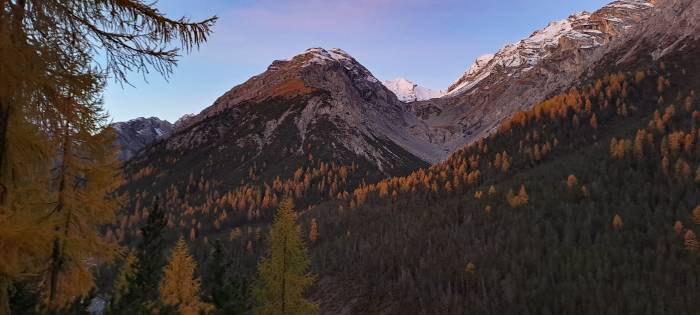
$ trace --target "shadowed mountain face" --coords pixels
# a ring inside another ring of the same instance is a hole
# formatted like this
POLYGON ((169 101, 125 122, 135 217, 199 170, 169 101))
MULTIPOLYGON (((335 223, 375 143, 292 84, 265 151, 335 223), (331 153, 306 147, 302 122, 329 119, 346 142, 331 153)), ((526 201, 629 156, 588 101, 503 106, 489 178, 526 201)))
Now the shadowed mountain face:
POLYGON ((140 117, 135 119, 124 122, 119 122, 111 124, 117 136, 117 142, 120 150, 118 158, 122 161, 126 161, 136 154, 141 149, 159 139, 167 137, 173 129, 173 125, 167 121, 159 119, 155 117, 145 118, 140 117))
POLYGON ((593 59, 595 60, 585 72, 588 77, 604 71, 606 67, 616 67, 633 68, 641 64, 652 62, 657 62, 664 59, 669 60, 671 55, 679 56, 690 52, 696 48, 700 37, 700 2, 689 0, 661 0, 656 3, 656 7, 651 13, 647 15, 643 23, 632 29, 625 35, 612 42, 603 49, 597 51, 593 59))

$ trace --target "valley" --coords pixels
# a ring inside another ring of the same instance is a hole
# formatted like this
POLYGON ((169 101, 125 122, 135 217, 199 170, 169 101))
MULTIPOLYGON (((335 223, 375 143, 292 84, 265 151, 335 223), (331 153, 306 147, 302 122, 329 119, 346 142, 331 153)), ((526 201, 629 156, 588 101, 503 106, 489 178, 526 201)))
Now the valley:
MULTIPOLYGON (((700 241, 700 59, 700 1, 691 0, 616 0, 590 12, 580 12, 550 23, 523 39, 477 58, 453 83, 443 89, 431 89, 404 78, 382 81, 349 52, 339 48, 312 47, 288 58, 271 61, 264 71, 223 92, 213 103, 172 123, 155 116, 108 124, 98 102, 89 96, 102 81, 77 75, 56 83, 56 92, 36 82, 46 94, 0 94, 0 100, 40 100, 22 108, 23 117, 12 121, 7 161, 0 160, 0 249, 12 254, 0 254, 0 314, 132 314, 699 314, 700 241), (31 155, 45 158, 35 165, 24 161, 31 155)), ((202 30, 182 37, 189 40, 209 33, 202 30)))

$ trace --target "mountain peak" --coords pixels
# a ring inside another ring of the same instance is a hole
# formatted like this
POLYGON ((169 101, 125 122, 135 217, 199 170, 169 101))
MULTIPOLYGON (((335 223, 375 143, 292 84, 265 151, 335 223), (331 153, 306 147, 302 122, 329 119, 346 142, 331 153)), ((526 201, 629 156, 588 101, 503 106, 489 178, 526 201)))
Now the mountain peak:
POLYGON ((590 50, 602 46, 613 38, 640 21, 642 15, 656 4, 656 0, 617 0, 592 13, 584 12, 573 14, 565 19, 551 22, 545 27, 532 33, 528 38, 506 45, 494 55, 484 55, 476 60, 469 68, 462 77, 449 86, 447 94, 452 95, 470 92, 482 81, 495 73, 507 72, 509 77, 516 77, 521 73, 527 72, 557 51, 572 49, 590 50))
POLYGON ((403 77, 399 77, 392 80, 384 81, 383 84, 398 97, 399 100, 403 102, 409 102, 426 100, 440 97, 444 95, 444 92, 440 91, 435 91, 421 86, 403 77))
POLYGON ((339 48, 326 49, 319 47, 312 47, 314 48, 309 48, 302 52, 288 59, 274 62, 272 64, 283 62, 293 62, 304 67, 314 64, 324 65, 330 63, 336 62, 347 63, 356 63, 355 59, 347 52, 339 48))
POLYGON ((142 148, 159 139, 169 136, 175 126, 166 120, 162 120, 156 117, 151 117, 147 118, 139 117, 128 121, 112 123, 112 126, 117 136, 116 142, 120 148, 119 157, 120 161, 125 161, 132 157, 142 148))

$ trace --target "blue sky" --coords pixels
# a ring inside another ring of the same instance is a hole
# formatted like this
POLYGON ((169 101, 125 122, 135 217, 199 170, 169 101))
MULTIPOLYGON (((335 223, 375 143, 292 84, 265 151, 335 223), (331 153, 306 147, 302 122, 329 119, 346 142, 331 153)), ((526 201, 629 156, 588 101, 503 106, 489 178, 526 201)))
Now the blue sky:
POLYGON ((220 95, 251 77, 264 71, 273 60, 288 58, 310 47, 342 48, 352 55, 382 81, 401 76, 427 87, 435 89, 444 89, 464 72, 477 56, 487 53, 493 53, 506 44, 520 40, 551 21, 565 18, 574 12, 595 10, 610 1, 603 0, 314 0, 161 0, 156 7, 171 17, 187 16, 197 20, 216 14, 220 19, 209 42, 200 49, 182 57, 178 67, 167 81, 158 75, 134 76, 130 78, 134 86, 123 86, 110 82, 105 93, 105 106, 115 122, 142 116, 156 116, 172 122, 184 114, 197 113, 209 105, 220 95))

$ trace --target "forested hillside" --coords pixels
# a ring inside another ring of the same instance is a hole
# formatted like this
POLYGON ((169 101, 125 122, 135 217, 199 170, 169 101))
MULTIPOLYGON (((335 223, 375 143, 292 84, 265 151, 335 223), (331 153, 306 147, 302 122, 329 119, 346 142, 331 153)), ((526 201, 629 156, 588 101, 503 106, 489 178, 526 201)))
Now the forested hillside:
POLYGON ((317 207, 305 216, 317 220, 319 237, 313 251, 316 270, 324 276, 315 295, 333 302, 332 287, 347 288, 352 302, 321 304, 330 314, 350 305, 353 312, 419 313, 540 314, 693 314, 700 311, 697 301, 700 272, 697 235, 700 231, 700 201, 698 187, 700 180, 700 103, 695 91, 699 88, 696 60, 680 54, 641 69, 608 73, 590 83, 555 96, 502 122, 498 132, 453 154, 446 162, 403 176, 356 188, 352 199, 317 207))
MULTIPOLYGON (((644 67, 620 68, 522 111, 502 122, 498 132, 454 153, 447 161, 402 177, 371 181, 361 165, 339 165, 309 156, 298 169, 273 178, 250 167, 245 183, 223 192, 217 189, 222 184, 190 175, 183 191, 172 186, 159 196, 169 227, 163 231, 173 241, 180 236, 188 239, 195 256, 201 262, 200 275, 215 270, 222 252, 231 267, 223 273, 238 285, 228 291, 246 308, 251 298, 247 290, 239 289, 254 282, 255 264, 266 251, 264 241, 274 210, 285 196, 292 196, 299 207, 305 237, 311 248, 313 273, 319 276, 311 295, 320 302, 322 313, 403 313, 418 310, 422 313, 660 313, 697 313, 697 282, 700 278, 697 235, 700 231, 700 200, 697 196, 700 179, 700 107, 695 60, 677 54, 659 62, 646 62, 644 67)), ((139 241, 138 228, 148 221, 153 195, 146 189, 135 194, 133 211, 122 214, 112 236, 127 244, 139 241)), ((157 172, 144 169, 132 174, 131 181, 147 189, 157 172)), ((202 284, 206 295, 216 291, 221 279, 210 278, 202 284)))

